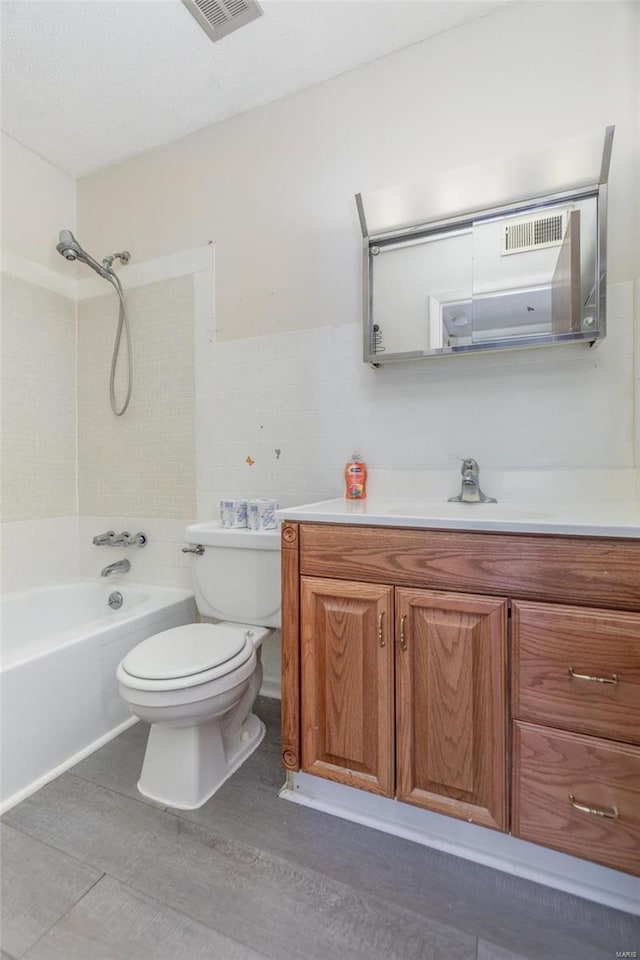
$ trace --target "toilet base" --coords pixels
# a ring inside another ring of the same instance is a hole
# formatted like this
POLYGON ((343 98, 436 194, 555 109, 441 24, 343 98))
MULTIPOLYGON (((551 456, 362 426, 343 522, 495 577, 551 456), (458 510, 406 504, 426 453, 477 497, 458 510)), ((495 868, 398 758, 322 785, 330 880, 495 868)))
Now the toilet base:
POLYGON ((223 738, 220 718, 185 726, 175 726, 161 723, 152 724, 140 778, 137 786, 140 794, 158 804, 181 809, 196 809, 204 804, 257 748, 265 736, 265 725, 253 714, 249 714, 239 731, 227 740, 223 738))

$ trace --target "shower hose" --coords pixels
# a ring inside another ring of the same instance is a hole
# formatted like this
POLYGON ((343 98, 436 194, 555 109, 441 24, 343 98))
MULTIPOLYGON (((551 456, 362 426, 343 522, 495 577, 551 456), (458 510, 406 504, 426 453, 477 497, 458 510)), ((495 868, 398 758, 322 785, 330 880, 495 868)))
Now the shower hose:
POLYGON ((119 318, 112 359, 110 375, 110 400, 113 413, 117 416, 123 416, 130 402, 133 382, 133 367, 132 346, 130 328, 124 300, 124 292, 119 279, 115 273, 110 270, 108 278, 117 292, 119 300, 119 318), (115 379, 117 366, 121 345, 123 329, 126 335, 127 357, 127 393, 123 404, 119 409, 115 394, 115 379))

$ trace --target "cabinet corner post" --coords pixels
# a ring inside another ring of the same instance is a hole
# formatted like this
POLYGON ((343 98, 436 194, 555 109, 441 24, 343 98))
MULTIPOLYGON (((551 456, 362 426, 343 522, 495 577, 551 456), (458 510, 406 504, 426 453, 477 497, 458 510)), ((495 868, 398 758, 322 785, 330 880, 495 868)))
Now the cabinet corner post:
POLYGON ((289 770, 296 771, 300 769, 300 671, 299 602, 299 524, 284 522, 281 533, 282 593, 282 710, 281 731, 282 735, 281 752, 282 765, 289 770))

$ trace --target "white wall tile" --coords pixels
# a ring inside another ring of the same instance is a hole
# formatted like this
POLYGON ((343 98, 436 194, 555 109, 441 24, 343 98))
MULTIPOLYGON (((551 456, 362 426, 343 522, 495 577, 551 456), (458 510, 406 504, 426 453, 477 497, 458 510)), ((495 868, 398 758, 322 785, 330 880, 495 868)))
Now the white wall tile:
POLYGON ((372 469, 450 470, 455 477, 459 457, 474 455, 486 469, 625 468, 634 465, 633 393, 638 378, 633 365, 633 292, 630 283, 610 287, 609 304, 614 332, 596 349, 566 347, 396 364, 373 370, 361 361, 360 324, 218 344, 208 381, 218 385, 211 401, 198 390, 198 512, 203 519, 215 511, 219 497, 279 495, 285 505, 342 494, 342 468, 356 447, 372 469), (255 381, 269 379, 268 405, 261 404, 255 381), (249 471, 245 464, 247 454, 257 462, 249 471), (242 362, 254 354, 255 343, 257 362, 242 362))
POLYGON ((78 517, 74 516, 3 522, 1 526, 1 538, 0 561, 2 593, 32 588, 47 583, 70 579, 78 575, 78 517))
MULTIPOLYGON (((134 373, 132 400, 123 418, 114 417, 109 402, 108 387, 115 326, 117 318, 117 300, 110 294, 80 302, 78 325, 78 481, 81 514, 174 517, 192 518, 195 513, 195 422, 194 309, 192 277, 187 275, 144 285, 126 292, 133 341, 134 373)), ((122 351, 117 396, 123 396, 126 349, 122 351)), ((149 268, 149 275, 160 275, 173 267, 171 259, 149 268)))
POLYGON ((16 277, 4 275, 2 287, 2 516, 5 521, 64 516, 75 513, 77 508, 75 481, 76 462, 75 353, 76 326, 74 302, 66 297, 16 277))
POLYGON ((190 557, 180 551, 185 544, 184 533, 187 522, 183 519, 172 519, 152 517, 110 516, 80 516, 78 523, 79 542, 78 557, 80 576, 99 577, 103 568, 114 561, 125 558, 131 562, 131 569, 126 577, 133 582, 192 589, 190 574, 190 557), (113 529, 118 533, 125 530, 132 534, 142 530, 149 541, 143 548, 135 547, 128 548, 104 546, 94 546, 92 542, 93 536, 113 529))

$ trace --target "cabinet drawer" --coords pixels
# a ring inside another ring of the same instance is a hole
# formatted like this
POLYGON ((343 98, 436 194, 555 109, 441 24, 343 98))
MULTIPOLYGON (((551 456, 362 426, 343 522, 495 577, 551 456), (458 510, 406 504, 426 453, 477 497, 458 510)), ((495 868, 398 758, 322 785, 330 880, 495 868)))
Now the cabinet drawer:
POLYGON ((515 597, 535 601, 590 604, 617 610, 640 611, 640 541, 617 539, 411 529, 303 523, 299 526, 300 572, 304 575, 373 582, 385 582, 398 586, 515 597))
POLYGON ((514 778, 512 824, 513 834, 521 838, 636 875, 640 874, 640 748, 524 723, 516 722, 514 726, 514 778))
POLYGON ((575 731, 640 744, 640 614, 533 603, 513 602, 513 713, 516 718, 541 722, 575 731))

